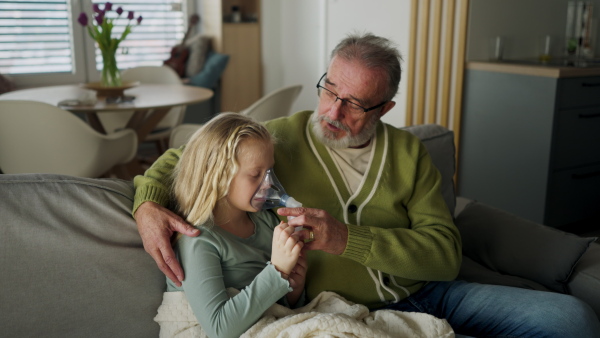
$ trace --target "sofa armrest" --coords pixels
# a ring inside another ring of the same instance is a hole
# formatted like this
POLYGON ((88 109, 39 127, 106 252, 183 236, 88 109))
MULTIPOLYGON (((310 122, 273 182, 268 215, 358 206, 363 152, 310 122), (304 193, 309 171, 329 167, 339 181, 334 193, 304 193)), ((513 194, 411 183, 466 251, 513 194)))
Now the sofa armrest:
POLYGON ((460 196, 457 196, 456 199, 456 203, 454 212, 454 216, 455 218, 466 208, 472 203, 474 203, 477 201, 460 196))
POLYGON ((46 174, 17 174, 13 175, 0 175, 0 232, 0 295, 1 337, 158 337, 160 327, 153 320, 166 285, 164 276, 144 249, 136 224, 131 215, 134 192, 132 182, 113 179, 95 179, 46 174))
POLYGON ((455 217, 455 223, 461 234, 464 255, 487 268, 501 274, 515 276, 528 279, 540 284, 549 289, 558 292, 565 293, 569 291, 567 285, 572 272, 579 260, 586 251, 595 238, 584 238, 549 227, 529 221, 499 209, 494 208, 479 202, 471 202, 455 217))
POLYGON ((592 243, 589 248, 580 259, 574 270, 568 283, 569 293, 587 302, 593 309, 600 319, 600 244, 596 243, 592 243))

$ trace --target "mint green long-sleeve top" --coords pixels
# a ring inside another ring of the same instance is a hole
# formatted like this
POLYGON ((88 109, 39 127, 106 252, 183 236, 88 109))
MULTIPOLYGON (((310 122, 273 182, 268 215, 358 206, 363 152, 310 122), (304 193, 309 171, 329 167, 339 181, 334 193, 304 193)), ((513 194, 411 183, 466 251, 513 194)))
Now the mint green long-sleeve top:
POLYGON ((247 238, 240 238, 217 226, 201 226, 202 235, 197 237, 182 236, 175 244, 174 249, 187 275, 180 288, 167 278, 167 292, 183 291, 198 321, 209 337, 238 337, 259 319, 263 312, 292 290, 287 280, 283 279, 278 271, 269 263, 271 252, 273 229, 280 222, 272 212, 264 211, 256 213, 248 213, 255 226, 254 234, 247 238), (229 286, 242 291, 230 299, 226 291, 229 286))
MULTIPOLYGON (((424 146, 417 137, 408 132, 380 122, 372 139, 373 147, 367 170, 357 190, 353 193, 346 187, 343 176, 327 148, 314 137, 310 120, 311 111, 303 111, 290 116, 269 121, 265 124, 277 140, 275 147, 275 172, 288 193, 307 207, 323 209, 346 225, 348 230, 347 247, 341 255, 332 255, 317 251, 307 252, 308 268, 305 287, 309 300, 322 291, 336 292, 351 301, 374 308, 403 299, 419 290, 429 281, 452 280, 457 276, 462 258, 460 235, 441 193, 441 177, 424 146)), ((136 193, 134 209, 146 200, 164 205, 168 203, 168 177, 181 154, 182 148, 168 151, 144 175, 135 178, 136 193)))

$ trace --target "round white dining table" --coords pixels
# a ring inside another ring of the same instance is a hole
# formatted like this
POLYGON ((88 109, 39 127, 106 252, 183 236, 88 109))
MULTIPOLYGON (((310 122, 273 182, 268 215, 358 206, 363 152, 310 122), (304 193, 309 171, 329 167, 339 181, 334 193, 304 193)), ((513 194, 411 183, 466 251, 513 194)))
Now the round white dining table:
MULTIPOLYGON (((0 100, 26 100, 44 102, 75 113, 84 113, 91 127, 101 133, 107 134, 97 115, 106 112, 134 112, 126 126, 136 131, 138 138, 138 142, 143 142, 151 131, 157 126, 160 121, 173 107, 198 103, 208 100, 213 96, 213 92, 206 88, 175 84, 141 84, 124 91, 126 99, 113 102, 102 98, 92 100, 88 99, 95 96, 93 92, 78 85, 66 85, 39 87, 17 90, 0 95, 0 100)), ((118 176, 127 179, 144 172, 139 159, 135 158, 132 162, 127 165, 127 173, 122 171, 118 176)))

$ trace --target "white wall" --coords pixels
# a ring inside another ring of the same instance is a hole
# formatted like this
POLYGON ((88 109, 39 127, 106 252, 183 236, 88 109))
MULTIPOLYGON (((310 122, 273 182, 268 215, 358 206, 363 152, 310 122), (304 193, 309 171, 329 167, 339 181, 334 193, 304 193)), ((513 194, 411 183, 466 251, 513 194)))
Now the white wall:
MULTIPOLYGON (((389 38, 395 42, 404 56, 403 68, 407 67, 410 15, 410 0, 262 0, 261 5, 263 58, 264 62, 264 91, 267 93, 281 87, 296 84, 303 84, 303 91, 293 107, 294 111, 316 108, 317 100, 315 85, 321 75, 325 72, 330 52, 340 39, 352 31, 369 32, 389 38)), ((405 71, 400 86, 399 93, 396 97, 396 107, 384 116, 384 121, 396 126, 403 126, 405 119, 406 91, 405 71)))
POLYGON ((315 109, 317 102, 316 89, 312 90, 316 84, 323 64, 321 54, 323 34, 322 0, 261 0, 263 69, 263 89, 265 94, 284 86, 303 84, 303 90, 292 108, 292 111, 315 109))
MULTIPOLYGON (((314 86, 319 77, 326 69, 330 51, 340 39, 353 30, 368 31, 390 38, 397 43, 404 58, 403 69, 407 69, 408 59, 410 12, 410 0, 261 0, 262 37, 264 68, 264 92, 267 93, 283 86, 301 84, 305 86, 292 110, 314 109, 317 102, 314 86)), ((538 40, 543 36, 549 34, 557 38, 563 37, 565 32, 567 0, 470 0, 467 60, 485 59, 489 58, 489 39, 499 35, 506 37, 507 43, 505 57, 510 58, 536 57, 538 50, 538 40)), ((384 117, 385 121, 396 126, 404 126, 406 111, 406 71, 404 71, 396 101, 396 107, 384 117)), ((594 0, 597 21, 600 16, 600 0, 594 0)), ((600 34, 596 33, 596 55, 600 52, 600 34)))
MULTIPOLYGON (((367 31, 387 38, 395 42, 404 58, 403 69, 407 67, 410 19, 410 0, 372 0, 368 1, 360 0, 328 0, 326 30, 327 42, 327 51, 331 51, 339 41, 352 31, 362 32, 367 31)), ((405 125, 406 107, 406 81, 401 81, 399 92, 395 98, 396 106, 382 118, 386 122, 399 127, 405 125)), ((406 79, 405 71, 402 78, 406 79)))

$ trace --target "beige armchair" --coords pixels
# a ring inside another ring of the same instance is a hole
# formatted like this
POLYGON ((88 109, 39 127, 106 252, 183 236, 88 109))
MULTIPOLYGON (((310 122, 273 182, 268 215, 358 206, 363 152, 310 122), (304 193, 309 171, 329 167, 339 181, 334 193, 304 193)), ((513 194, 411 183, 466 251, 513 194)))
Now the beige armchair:
POLYGON ((291 107, 294 102, 302 90, 302 85, 295 85, 293 86, 285 87, 272 92, 264 96, 246 109, 240 112, 241 113, 252 117, 258 121, 267 121, 276 118, 290 115, 291 107))
POLYGON ((100 177, 109 171, 113 166, 126 163, 133 159, 137 151, 137 137, 135 132, 129 128, 107 135, 98 133, 76 115, 54 106, 44 103, 32 101, 4 100, 0 102, 0 169, 6 174, 31 173, 52 173, 83 177, 100 177))
MULTIPOLYGON (((263 97, 244 110, 239 113, 250 116, 258 121, 267 121, 276 118, 290 115, 292 105, 302 90, 302 85, 296 85, 279 89, 268 94, 263 97)), ((169 142, 169 148, 177 148, 187 143, 190 138, 202 125, 200 124, 181 124, 173 128, 169 142)))

